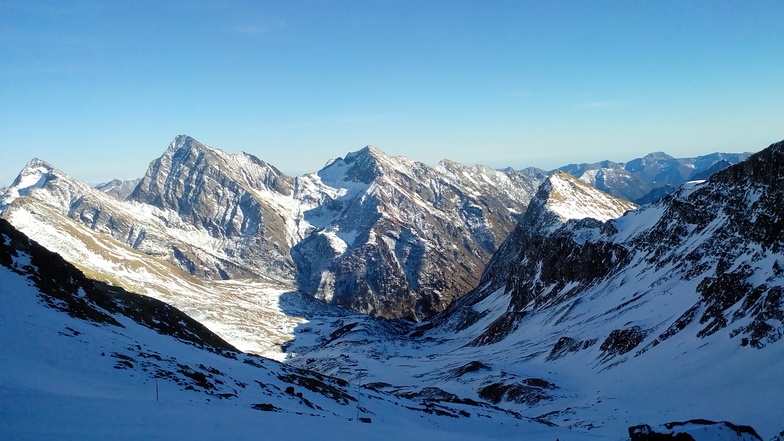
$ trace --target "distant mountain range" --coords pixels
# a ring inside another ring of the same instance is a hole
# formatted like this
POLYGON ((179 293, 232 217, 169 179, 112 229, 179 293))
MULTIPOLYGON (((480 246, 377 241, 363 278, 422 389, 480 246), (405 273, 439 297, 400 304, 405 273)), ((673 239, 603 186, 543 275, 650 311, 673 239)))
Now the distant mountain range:
MULTIPOLYGON (((187 136, 178 136, 161 157, 152 162, 143 179, 124 182, 113 181, 91 189, 41 160, 32 160, 2 197, 1 214, 32 236, 54 222, 53 213, 79 221, 68 228, 88 229, 105 234, 138 251, 169 262, 189 274, 210 280, 251 279, 283 284, 339 306, 381 317, 421 320, 445 309, 454 299, 475 287, 486 263, 515 226, 547 173, 536 170, 495 170, 481 166, 468 167, 446 160, 433 168, 406 158, 389 156, 371 146, 332 161, 319 172, 291 178, 253 155, 227 153, 204 145, 187 136)), ((564 167, 585 182, 625 199, 657 189, 669 191, 689 178, 743 159, 741 154, 714 154, 698 158, 674 159, 661 153, 623 164, 605 162, 564 167)))
POLYGON ((573 164, 558 168, 557 171, 564 171, 597 188, 614 196, 642 205, 653 202, 670 193, 686 182, 706 179, 711 175, 733 164, 737 164, 749 157, 751 153, 715 153, 692 158, 683 158, 677 159, 662 152, 657 152, 623 163, 605 161, 589 164, 573 164))
MULTIPOLYGON (((0 200, 0 266, 2 373, 10 391, 36 384, 30 375, 54 370, 89 386, 67 401, 74 406, 92 405, 92 395, 116 390, 134 398, 159 378, 183 399, 229 400, 232 405, 283 414, 310 413, 328 425, 346 417, 376 424, 415 424, 415 437, 437 429, 476 438, 617 439, 628 431, 629 439, 733 439, 781 441, 780 399, 784 382, 784 216, 780 201, 784 200, 784 140, 733 165, 733 155, 715 154, 712 159, 671 160, 658 153, 616 168, 602 164, 603 184, 620 182, 614 193, 630 190, 629 179, 608 179, 608 175, 656 176, 643 195, 657 189, 666 195, 642 206, 594 187, 587 172, 499 171, 444 161, 434 168, 369 147, 337 159, 317 173, 291 178, 253 156, 228 154, 179 136, 138 182, 88 187, 40 160, 32 160, 0 200), (283 366, 236 350, 252 352, 285 361, 283 366)), ((33 387, 58 396, 65 383, 51 380, 33 387)))

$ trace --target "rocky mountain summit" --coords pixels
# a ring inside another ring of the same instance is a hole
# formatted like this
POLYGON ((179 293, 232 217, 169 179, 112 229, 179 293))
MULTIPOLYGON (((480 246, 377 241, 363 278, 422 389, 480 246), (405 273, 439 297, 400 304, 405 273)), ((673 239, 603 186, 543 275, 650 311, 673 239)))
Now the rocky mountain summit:
POLYGON ((420 320, 444 309, 453 299, 475 285, 486 262, 515 225, 543 176, 511 171, 499 171, 480 166, 468 167, 445 160, 433 168, 406 158, 388 156, 372 146, 334 160, 317 173, 292 178, 250 154, 228 154, 185 136, 178 136, 161 157, 152 162, 145 176, 129 192, 127 183, 114 183, 95 189, 81 183, 37 158, 28 164, 0 202, 4 216, 33 237, 55 222, 52 217, 65 216, 148 255, 168 261, 190 274, 212 280, 257 279, 298 286, 302 291, 343 307, 383 317, 420 320))
POLYGON ((492 327, 476 339, 477 344, 498 339, 504 334, 500 327, 513 325, 515 318, 534 299, 541 304, 560 302, 604 276, 625 252, 622 248, 590 243, 578 234, 576 238, 569 233, 561 233, 565 226, 577 224, 586 229, 601 228, 607 222, 620 217, 638 206, 625 200, 616 198, 592 187, 564 172, 557 172, 550 176, 540 187, 523 219, 487 265, 480 284, 485 292, 492 292, 502 287, 512 298, 510 310, 497 325, 492 327))
MULTIPOLYGON (((345 308, 382 317, 421 320, 443 310, 453 300, 476 286, 487 262, 517 224, 546 174, 539 171, 494 170, 483 166, 469 167, 446 160, 433 167, 402 157, 392 157, 371 146, 330 161, 321 171, 292 178, 251 154, 227 154, 184 135, 176 137, 162 156, 151 163, 143 179, 126 182, 111 182, 92 189, 43 161, 33 159, 2 197, 0 212, 33 237, 56 222, 54 216, 67 216, 134 249, 166 261, 192 275, 212 280, 262 280, 296 287, 307 294, 345 308)), ((609 186, 610 182, 674 182, 687 178, 687 170, 697 173, 739 159, 739 155, 716 154, 689 160, 675 160, 661 153, 623 164, 623 179, 616 164, 569 166, 582 180, 625 194, 627 187, 609 186)), ((601 204, 586 197, 581 203, 601 204)), ((600 211, 585 216, 602 216, 600 211)))
POLYGON ((180 267, 191 273, 211 278, 232 279, 256 275, 270 277, 279 280, 291 280, 294 276, 294 267, 290 257, 291 231, 296 229, 291 215, 294 208, 292 199, 293 179, 252 155, 244 154, 230 154, 208 147, 187 136, 178 136, 163 155, 151 163, 146 174, 125 201, 141 204, 170 213, 182 224, 181 229, 195 229, 214 244, 198 244, 196 249, 188 253, 172 246, 172 257, 180 267), (212 257, 202 255, 214 250, 227 258, 222 260, 233 265, 224 265, 220 262, 212 263, 212 257))
POLYGON ((403 317, 421 319, 441 310, 455 298, 475 285, 484 264, 514 227, 517 217, 524 211, 540 178, 517 172, 502 172, 480 166, 468 167, 445 160, 432 168, 404 157, 390 157, 373 147, 367 147, 330 163, 317 173, 296 178, 295 195, 303 208, 302 223, 310 225, 303 240, 292 248, 292 255, 298 268, 298 285, 305 291, 352 310, 389 318, 403 317))

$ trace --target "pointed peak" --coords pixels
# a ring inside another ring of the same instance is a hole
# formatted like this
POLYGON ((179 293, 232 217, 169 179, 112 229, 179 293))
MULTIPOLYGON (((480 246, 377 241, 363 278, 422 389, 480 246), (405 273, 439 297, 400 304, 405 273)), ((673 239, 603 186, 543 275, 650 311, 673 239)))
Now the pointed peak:
POLYGON ((172 152, 190 148, 203 149, 208 147, 201 143, 194 138, 190 136, 182 134, 184 135, 177 135, 174 139, 169 145, 167 152, 172 152))
POLYGON ((28 163, 23 170, 27 170, 44 169, 50 172, 57 170, 52 165, 45 161, 41 159, 37 158, 32 158, 28 163))
POLYGON ((372 145, 367 145, 360 151, 366 152, 370 154, 377 155, 385 155, 385 153, 378 148, 372 145))
POLYGON ((625 212, 637 208, 634 203, 614 197, 589 185, 566 172, 556 171, 549 176, 540 186, 536 195, 529 206, 529 210, 526 215, 529 223, 538 224, 542 227, 551 231, 569 220, 576 219, 592 218, 602 222, 622 216, 625 212))
POLYGON ((43 187, 47 182, 60 176, 66 176, 50 164, 38 158, 34 158, 25 166, 8 189, 7 188, 0 203, 0 210, 4 209, 14 200, 22 196, 28 195, 34 189, 43 187))
POLYGON ((47 176, 65 175, 49 163, 39 158, 32 158, 22 170, 12 184, 10 188, 21 188, 27 186, 31 181, 42 179, 47 176))
POLYGON ((585 192, 600 191, 567 172, 558 170, 550 174, 540 186, 539 193, 546 194, 550 197, 553 197, 552 193, 567 192, 567 194, 571 190, 581 189, 585 192))
POLYGON ((399 170, 409 167, 415 162, 407 158, 400 156, 392 156, 388 155, 373 145, 368 145, 359 150, 347 153, 345 157, 341 157, 328 161, 318 174, 324 179, 336 180, 336 179, 370 184, 374 180, 385 173, 386 171, 399 170))
POLYGON ((438 168, 449 171, 464 170, 470 168, 465 165, 449 159, 441 159, 435 167, 438 168))
POLYGON ((385 153, 376 147, 371 145, 368 145, 357 151, 348 153, 345 157, 345 161, 348 163, 352 162, 359 158, 367 157, 371 157, 375 159, 380 159, 390 157, 385 153))
POLYGON ((646 155, 645 155, 643 159, 648 159, 657 160, 661 159, 670 160, 675 158, 664 152, 659 151, 657 152, 653 152, 646 155))

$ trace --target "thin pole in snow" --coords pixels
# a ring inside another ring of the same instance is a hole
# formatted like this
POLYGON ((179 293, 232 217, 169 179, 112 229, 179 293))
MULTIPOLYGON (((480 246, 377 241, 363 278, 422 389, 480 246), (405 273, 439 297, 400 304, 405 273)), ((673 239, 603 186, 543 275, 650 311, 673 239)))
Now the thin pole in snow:
POLYGON ((159 395, 158 380, 159 379, 155 378, 155 382, 156 398, 156 402, 160 401, 159 400, 159 395))
POLYGON ((356 422, 359 422, 360 414, 360 408, 361 392, 362 372, 360 371, 359 373, 357 387, 357 401, 356 412, 357 410, 356 417, 356 422))

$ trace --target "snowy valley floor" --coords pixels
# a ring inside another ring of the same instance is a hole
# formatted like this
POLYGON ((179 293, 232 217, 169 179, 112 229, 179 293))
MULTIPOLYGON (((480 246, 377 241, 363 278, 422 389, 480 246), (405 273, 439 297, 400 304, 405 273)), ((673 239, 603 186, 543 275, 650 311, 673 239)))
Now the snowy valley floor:
POLYGON ((510 440, 599 439, 561 429, 546 428, 534 429, 527 424, 516 425, 488 421, 444 419, 436 424, 407 418, 411 415, 387 415, 368 424, 336 418, 262 412, 229 403, 199 403, 164 400, 160 402, 110 398, 78 397, 4 388, 0 394, 2 419, 0 429, 4 440, 212 440, 265 440, 278 439, 290 441, 305 440, 408 440, 413 441, 468 440, 510 440))
MULTIPOLYGON (((235 359, 210 352, 139 325, 125 316, 115 316, 123 327, 84 321, 42 304, 40 292, 25 277, 0 266, 0 440, 21 440, 262 440, 269 439, 306 440, 364 439, 369 440, 418 440, 597 439, 494 410, 457 405, 450 408, 435 408, 451 414, 466 412, 470 417, 454 417, 426 412, 415 402, 317 377, 254 356, 238 353, 235 359), (271 411, 255 410, 254 405, 275 409, 271 411), (357 416, 371 419, 370 423, 357 422, 357 416)), ((30 262, 23 255, 16 264, 17 269, 30 262)))

